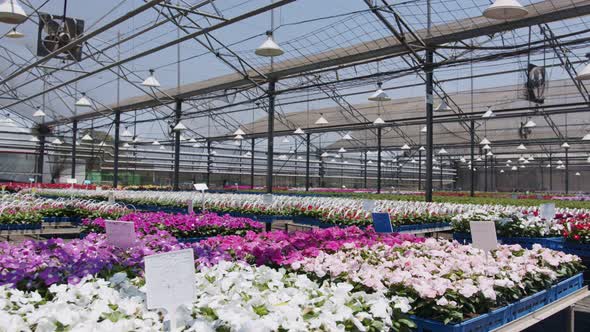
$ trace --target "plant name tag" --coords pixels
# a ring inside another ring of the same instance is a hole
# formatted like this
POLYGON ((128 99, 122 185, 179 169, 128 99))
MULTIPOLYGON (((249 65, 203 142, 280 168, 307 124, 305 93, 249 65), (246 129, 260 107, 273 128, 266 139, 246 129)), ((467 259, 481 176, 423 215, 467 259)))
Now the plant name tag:
POLYGON ((374 210, 375 206, 375 201, 373 200, 363 200, 363 210, 368 211, 366 212, 371 212, 374 210))
POLYGON ((108 203, 110 204, 114 204, 115 202, 115 200, 114 193, 110 192, 108 194, 108 203))
POLYGON ((268 205, 272 205, 273 201, 273 195, 271 194, 264 194, 262 198, 264 204, 268 206, 268 205))
POLYGON ((77 184, 77 179, 73 178, 69 178, 66 180, 68 184, 77 184))
POLYGON ((147 293, 147 307, 150 309, 163 308, 169 311, 173 311, 181 305, 188 305, 192 304, 195 294, 194 286, 195 284, 195 266, 193 249, 182 250, 153 255, 145 257, 145 274, 147 293))
POLYGON ((541 204, 540 207, 540 211, 539 216, 544 219, 549 220, 553 220, 555 216, 556 211, 555 210, 555 204, 553 203, 548 203, 546 204, 541 204))
POLYGON ((490 221, 470 221, 470 227, 472 239, 473 246, 482 250, 489 251, 497 248, 498 243, 496 234, 495 223, 490 221))
POLYGON ((391 223, 391 219, 389 213, 372 213, 373 225, 375 232, 380 233, 392 233, 393 231, 393 227, 391 223))
POLYGON ((186 203, 187 203, 187 209, 189 214, 193 214, 194 212, 194 208, 193 201, 192 199, 188 199, 186 203))
POLYGON ((117 247, 126 249, 134 246, 137 238, 135 231, 133 222, 117 221, 113 221, 107 220, 105 224, 107 239, 107 243, 117 247))

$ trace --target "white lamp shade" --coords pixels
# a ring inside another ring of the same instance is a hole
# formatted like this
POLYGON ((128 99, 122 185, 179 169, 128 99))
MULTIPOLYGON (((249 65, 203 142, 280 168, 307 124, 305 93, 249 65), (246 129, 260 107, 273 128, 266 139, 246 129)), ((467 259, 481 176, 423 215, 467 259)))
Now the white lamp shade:
POLYGON ((482 161, 482 158, 478 156, 476 159, 476 161, 482 161))
POLYGON ((487 150, 491 150, 491 149, 490 145, 486 144, 487 145, 484 145, 482 149, 487 150))
POLYGON ((93 139, 89 134, 85 134, 81 139, 83 141, 92 141, 93 139))
POLYGON ((300 134, 298 135, 305 134, 305 132, 299 127, 292 133, 296 134, 300 134))
POLYGON ((509 159, 510 160, 507 160, 508 165, 509 164, 513 162, 509 159))
POLYGON ((495 115, 492 110, 491 107, 488 107, 487 111, 482 115, 482 118, 489 118, 495 116, 495 115))
POLYGON ((385 124, 384 120, 380 117, 378 117, 374 120, 373 124, 377 125, 384 124, 385 124))
POLYGON ((535 160, 533 156, 531 156, 526 160, 533 161, 535 160))
POLYGON ((74 104, 78 107, 92 107, 92 103, 91 102, 86 96, 83 92, 82 95, 82 97, 74 104))
POLYGON ((59 145, 63 144, 63 143, 59 138, 55 138, 52 142, 52 144, 59 145))
POLYGON ((252 153, 248 151, 249 152, 246 152, 245 156, 249 157, 252 156, 252 153))
POLYGON ((369 96, 368 100, 370 101, 381 102, 390 101, 391 99, 385 91, 384 91, 380 88, 378 88, 374 93, 369 96))
POLYGON ((504 170, 500 170, 500 173, 504 173, 504 170))
POLYGON ((6 34, 6 37, 9 38, 16 39, 23 38, 25 35, 22 33, 16 30, 16 28, 13 28, 10 32, 6 34))
POLYGON ((463 157, 461 157, 460 160, 460 162, 465 163, 466 161, 467 160, 463 157))
POLYGON ((582 140, 590 140, 590 133, 588 133, 584 136, 583 136, 582 140))
POLYGON ((126 127, 125 129, 121 135, 123 137, 133 137, 133 135, 126 127))
POLYGON ((1 0, 0 7, 0 22, 10 24, 19 24, 24 22, 27 18, 27 14, 17 0, 1 0))
POLYGON ((526 150, 527 148, 522 144, 521 144, 515 149, 520 150, 526 150))
POLYGON ((46 115, 40 107, 33 115, 33 117, 45 117, 46 115))
POLYGON ((237 135, 233 138, 237 140, 242 140, 244 137, 241 135, 237 135))
POLYGON ((255 54, 261 56, 269 57, 280 56, 280 55, 284 54, 284 52, 282 48, 274 41, 272 34, 267 33, 267 37, 265 41, 255 50, 255 54))
POLYGON ((329 123, 323 115, 321 113, 320 118, 318 118, 315 122, 316 125, 322 125, 327 124, 329 123))
POLYGON ((441 104, 434 110, 437 112, 445 112, 452 111, 452 108, 447 104, 445 100, 442 100, 441 104))
POLYGON ((590 155, 587 160, 587 162, 589 162, 590 164, 590 155))
POLYGON ((407 150, 411 149, 409 145, 405 144, 400 148, 403 150, 407 150))
POLYGON ((367 164, 372 164, 373 163, 370 159, 369 161, 368 159, 367 164))
POLYGON ((341 138, 344 140, 352 140, 352 139, 351 135, 347 133, 348 134, 346 134, 341 138))
POLYGON ((321 154, 321 157, 325 157, 324 158, 329 156, 330 155, 326 152, 325 152, 321 154))
POLYGON ((340 153, 345 153, 346 152, 346 148, 345 150, 342 146, 338 151, 340 153))
POLYGON ((288 138, 286 137, 282 139, 282 143, 289 143, 290 142, 288 138))
POLYGON ((160 148, 158 149, 162 150, 166 150, 165 146, 160 146, 160 148))
POLYGON ((425 151, 426 149, 425 150, 424 146, 421 146, 419 149, 419 151, 425 151))
POLYGON ((575 176, 581 176, 581 175, 578 171, 577 173, 576 171, 575 176))
POLYGON ((420 132, 425 133, 427 132, 427 128, 425 125, 420 131, 420 132))
POLYGON ((123 147, 128 148, 130 147, 129 143, 124 143, 123 147))
POLYGON ((154 70, 150 70, 150 74, 142 83, 142 85, 147 87, 156 88, 161 86, 159 82, 156 78, 154 74, 154 70))
POLYGON ((487 145, 491 144, 491 143, 485 136, 484 138, 480 143, 480 145, 487 145))
POLYGON ((448 152, 443 148, 441 148, 438 153, 442 155, 443 154, 447 154, 448 152))
POLYGON ((39 142, 39 140, 36 136, 32 136, 29 141, 32 142, 39 142))
POLYGON ((536 127, 536 123, 534 121, 530 120, 528 120, 526 124, 523 126, 526 128, 532 128, 536 127))
POLYGON ((565 142, 560 146, 563 148, 570 148, 570 145, 566 142, 565 142))
POLYGON ((183 131, 187 129, 187 128, 183 123, 179 121, 175 126, 174 125, 173 131, 183 131))
POLYGON ((239 126, 238 128, 234 133, 234 135, 245 135, 245 133, 239 126))
POLYGON ((518 169, 517 166, 513 166, 511 169, 511 170, 516 171, 518 169))
POLYGON ((577 80, 589 80, 590 78, 590 64, 587 64, 578 74, 576 77, 577 80))
POLYGON ((152 145, 156 145, 154 146, 160 145, 159 141, 158 140, 154 140, 152 143, 152 145))
POLYGON ((189 139, 189 143, 196 143, 197 142, 195 138, 194 137, 189 139))
POLYGON ((496 1, 485 10, 484 9, 483 15, 487 18, 501 20, 508 20, 522 18, 528 15, 528 10, 524 7, 516 0, 496 0, 496 1))
POLYGON ((563 164, 563 161, 562 160, 558 160, 557 163, 559 165, 563 164))

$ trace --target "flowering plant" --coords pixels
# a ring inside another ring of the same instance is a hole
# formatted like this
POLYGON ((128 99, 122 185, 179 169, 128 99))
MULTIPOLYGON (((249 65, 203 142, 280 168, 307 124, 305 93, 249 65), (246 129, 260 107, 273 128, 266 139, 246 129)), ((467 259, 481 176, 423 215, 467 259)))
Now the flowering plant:
MULTIPOLYGON (((129 221, 134 223, 136 231, 145 234, 154 234, 161 230, 165 230, 177 238, 202 237, 206 237, 220 235, 243 235, 248 231, 260 232, 264 230, 265 224, 245 218, 232 217, 228 215, 219 216, 213 213, 183 215, 185 214, 170 214, 162 212, 155 213, 134 213, 128 214, 119 219, 121 221, 129 221)), ((96 232, 101 233, 105 231, 105 220, 101 218, 89 219, 83 221, 83 232, 96 232)))
POLYGON ((451 223, 454 231, 461 233, 470 233, 470 221, 493 221, 495 224, 496 232, 499 237, 551 237, 560 236, 563 229, 562 221, 559 218, 548 220, 543 219, 539 217, 537 211, 530 211, 517 212, 509 214, 501 212, 479 210, 481 211, 471 211, 454 216, 451 223))
POLYGON ((584 244, 590 244, 590 214, 580 214, 575 216, 565 216, 563 219, 563 223, 564 227, 563 231, 563 235, 568 242, 584 244))

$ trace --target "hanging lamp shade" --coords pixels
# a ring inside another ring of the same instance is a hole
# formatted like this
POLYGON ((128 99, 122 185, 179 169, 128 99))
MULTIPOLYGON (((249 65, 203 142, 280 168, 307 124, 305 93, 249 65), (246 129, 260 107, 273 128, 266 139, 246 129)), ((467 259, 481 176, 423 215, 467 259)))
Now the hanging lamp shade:
POLYGON ((300 135, 305 134, 305 132, 299 127, 292 133, 300 135))
POLYGON ((369 161, 368 159, 367 164, 372 164, 373 163, 370 159, 369 161))
POLYGON ((524 144, 521 144, 515 149, 520 150, 525 150, 527 149, 525 145, 524 147, 524 144))
POLYGON ((373 124, 378 125, 385 124, 384 120, 380 117, 378 117, 374 120, 373 124))
POLYGON ((560 146, 563 148, 570 148, 570 145, 566 142, 565 142, 560 146))
POLYGON ((130 147, 129 143, 125 142, 127 143, 124 143, 123 147, 125 148, 129 148, 130 147))
POLYGON ((160 146, 160 148, 158 149, 162 150, 166 150, 165 146, 160 146))
POLYGON ((279 156, 279 159, 282 160, 286 160, 288 157, 285 155, 283 154, 279 156))
POLYGON ((590 164, 590 155, 587 159, 587 163, 588 161, 590 164))
POLYGON ((0 22, 10 24, 18 24, 22 23, 27 20, 27 15, 23 8, 17 0, 1 0, 0 7, 0 22))
POLYGON ((425 133, 427 132, 427 128, 425 125, 420 131, 420 132, 425 133))
POLYGON ((496 0, 495 2, 483 11, 483 16, 487 18, 499 20, 509 20, 521 18, 526 17, 529 11, 516 0, 496 0))
POLYGON ((580 172, 576 172, 575 175, 576 176, 581 176, 580 172))
POLYGON ((526 128, 533 128, 537 126, 535 122, 531 120, 528 120, 524 126, 526 128))
POLYGON ((249 157, 253 155, 252 154, 249 150, 248 152, 246 152, 245 156, 249 157))
POLYGON ((6 34, 6 37, 14 39, 24 38, 22 37, 26 36, 22 33, 16 30, 16 28, 13 28, 10 32, 6 34))
POLYGON ((528 164, 531 162, 525 159, 523 162, 523 164, 528 164))
POLYGON ((193 144, 193 147, 197 148, 201 147, 201 144, 198 142, 197 142, 193 144))
POLYGON ((530 161, 534 161, 535 160, 533 156, 531 156, 527 159, 530 161))
POLYGON ((482 161, 482 159, 479 155, 476 159, 476 161, 482 161))
POLYGON ((244 137, 243 136, 238 134, 239 135, 237 135, 233 138, 236 140, 242 140, 244 137))
POLYGON ((521 156, 519 159, 519 161, 524 162, 525 160, 525 158, 521 156))
POLYGON ((440 155, 448 154, 448 152, 443 148, 441 148, 438 153, 440 155))
POLYGON ((154 140, 152 143, 152 145, 156 146, 160 145, 159 141, 158 140, 154 140))
POLYGON ((425 150, 424 146, 419 146, 421 147, 417 150, 421 151, 425 151, 426 149, 425 150))
POLYGON ((442 103, 434 110, 437 112, 447 112, 452 111, 452 109, 447 103, 444 99, 440 102, 442 103))
POLYGON ((507 160, 508 165, 509 164, 512 163, 512 160, 508 159, 510 160, 507 160))
POLYGON ((133 134, 129 131, 127 127, 125 127, 125 129, 121 135, 123 137, 133 137, 133 134))
POLYGON ((31 142, 39 142, 39 140, 36 136, 32 136, 29 140, 31 142))
POLYGON ((461 157, 460 160, 460 162, 465 163, 466 161, 467 160, 463 157, 461 157))
POLYGON ((81 139, 83 141, 92 141, 93 139, 89 134, 85 134, 81 139))
POLYGON ((491 149, 490 145, 486 144, 487 145, 484 145, 482 149, 485 150, 491 150, 491 149))
POLYGON ((283 50, 274 40, 272 31, 267 31, 266 36, 267 34, 266 40, 255 50, 255 54, 260 56, 269 57, 279 56, 285 53, 283 50))
POLYGON ((290 142, 288 138, 286 137, 282 139, 282 143, 289 143, 290 142))
POLYGON ((485 136, 484 138, 480 143, 480 145, 487 145, 491 144, 491 143, 485 136))
POLYGON ((345 153, 346 151, 346 149, 342 147, 337 151, 340 153, 345 153))
POLYGON ((189 143, 195 143, 198 141, 193 137, 189 139, 189 143))
POLYGON ((584 136, 583 136, 582 140, 586 140, 584 141, 589 140, 590 140, 590 132, 588 133, 584 136))
POLYGON ((321 154, 321 157, 326 158, 324 157, 329 157, 329 154, 326 152, 325 152, 321 154))
POLYGON ((512 166, 511 170, 516 171, 518 169, 517 166, 512 166))
POLYGON ((147 87, 156 88, 161 86, 160 82, 156 79, 155 75, 155 71, 152 69, 149 70, 150 75, 142 82, 142 85, 147 87))
POLYGON ((484 114, 483 113, 482 118, 490 118, 496 115, 493 112, 491 107, 488 107, 488 108, 484 114))
POLYGON ((546 167, 546 168, 550 168, 551 166, 551 164, 547 164, 546 167))
POLYGON ((245 135, 245 133, 239 126, 238 128, 234 133, 234 135, 245 135))
POLYGON ((584 68, 580 71, 576 77, 577 80, 590 80, 590 64, 586 64, 584 68))
POLYGON ((382 90, 382 84, 383 83, 379 82, 377 84, 378 88, 377 89, 374 93, 369 96, 368 100, 371 101, 379 102, 390 101, 391 99, 387 94, 386 92, 382 90))
POLYGON ((562 160, 558 160, 557 163, 559 165, 563 164, 563 161, 562 160))
POLYGON ((403 150, 409 150, 411 149, 409 145, 408 144, 404 144, 401 148, 403 150))
POLYGON ((46 115, 40 107, 39 107, 35 113, 34 112, 33 117, 45 117, 46 115))
POLYGON ((344 140, 352 140, 352 138, 350 134, 349 133, 345 134, 342 138, 344 140))
POLYGON ((55 138, 52 142, 52 144, 59 145, 63 144, 63 143, 59 138, 55 138))
POLYGON ((173 127, 173 131, 183 131, 187 129, 187 127, 180 121, 173 127))
POLYGON ((504 170, 500 170, 500 173, 504 173, 504 170))
POLYGON ((315 122, 316 125, 324 125, 329 123, 326 118, 324 118, 323 114, 320 114, 320 118, 318 118, 315 122))
POLYGON ((82 93, 82 94, 81 98, 76 101, 75 106, 80 107, 92 107, 92 105, 91 101, 87 98, 85 93, 82 93))
POLYGON ((417 163, 417 161, 413 158, 409 161, 412 163, 417 163))

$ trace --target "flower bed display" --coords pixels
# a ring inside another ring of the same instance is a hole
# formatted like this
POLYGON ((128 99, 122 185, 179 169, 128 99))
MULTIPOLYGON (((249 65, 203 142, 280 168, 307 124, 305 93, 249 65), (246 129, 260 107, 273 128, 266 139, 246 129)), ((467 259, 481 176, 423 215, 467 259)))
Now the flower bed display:
MULTIPOLYGON (((134 223, 136 231, 142 234, 153 234, 159 231, 164 230, 177 238, 187 239, 192 238, 203 238, 220 235, 245 235, 247 231, 259 232, 264 230, 265 225, 247 218, 240 218, 227 215, 220 216, 214 213, 198 214, 170 214, 162 212, 156 213, 134 213, 128 214, 118 219, 121 221, 129 221, 134 223)), ((83 225, 83 232, 94 232, 101 233, 105 231, 105 219, 101 218, 84 220, 83 225)))

